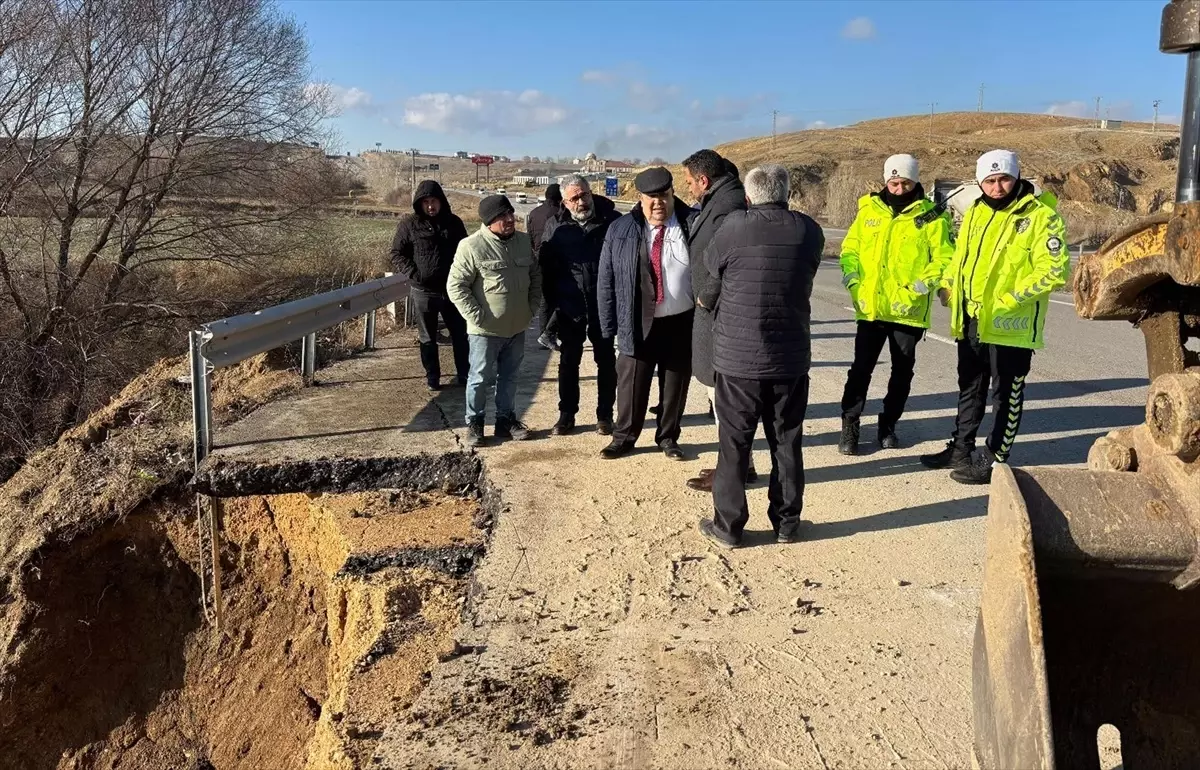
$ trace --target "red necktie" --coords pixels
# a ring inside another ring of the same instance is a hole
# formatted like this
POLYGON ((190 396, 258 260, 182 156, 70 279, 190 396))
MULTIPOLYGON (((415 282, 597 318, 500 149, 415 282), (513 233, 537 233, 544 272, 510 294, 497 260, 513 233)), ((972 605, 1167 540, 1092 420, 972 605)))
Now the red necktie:
POLYGON ((662 254, 665 230, 665 226, 661 226, 656 229, 650 255, 651 266, 656 280, 656 304, 662 304, 664 300, 664 289, 662 263, 662 254))

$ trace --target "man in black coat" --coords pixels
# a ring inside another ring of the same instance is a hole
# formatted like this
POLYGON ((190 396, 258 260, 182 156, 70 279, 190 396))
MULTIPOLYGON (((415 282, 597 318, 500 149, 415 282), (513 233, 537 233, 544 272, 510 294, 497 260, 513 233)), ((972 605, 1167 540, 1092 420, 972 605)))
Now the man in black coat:
POLYGON ((694 307, 687 242, 687 205, 674 195, 672 175, 663 167, 655 167, 642 171, 634 180, 641 197, 634 210, 611 224, 602 249, 597 287, 599 318, 603 337, 615 339, 620 355, 617 361, 617 417, 611 444, 600 452, 605 459, 621 458, 632 450, 644 424, 656 365, 662 402, 654 441, 669 459, 682 460, 685 456, 677 441, 691 374, 691 329, 694 307))
POLYGON ((390 250, 392 269, 410 278, 410 294, 416 316, 421 359, 429 390, 439 390, 441 373, 437 342, 439 313, 451 337, 458 385, 465 385, 469 370, 467 329, 465 321, 448 298, 446 291, 447 279, 459 242, 468 236, 462 219, 452 213, 450 205, 440 185, 434 180, 424 180, 417 186, 413 202, 414 214, 405 216, 399 223, 390 250))
POLYGON ((543 275, 544 308, 556 316, 560 350, 558 383, 560 418, 551 431, 555 435, 567 435, 573 432, 580 399, 579 370, 585 340, 591 340, 597 371, 597 432, 603 435, 612 435, 616 384, 616 367, 613 340, 601 335, 597 303, 597 277, 603 244, 610 224, 620 218, 612 201, 592 193, 588 182, 583 176, 573 175, 561 182, 563 205, 558 215, 551 218, 545 227, 540 257, 543 275))
MULTIPOLYGON (((693 255, 692 285, 695 296, 719 296, 720 281, 711 274, 704 262, 707 247, 727 215, 735 211, 746 211, 745 188, 736 175, 736 167, 711 149, 701 149, 683 161, 687 186, 701 208, 691 216, 689 223, 689 253, 693 255)), ((692 368, 694 377, 706 388, 710 402, 715 404, 714 377, 712 358, 712 307, 697 303, 692 334, 692 368)), ((713 470, 703 468, 698 476, 687 481, 687 486, 698 491, 711 492, 713 470)), ((754 480, 757 476, 751 464, 747 480, 754 480)))
MULTIPOLYGON (((563 195, 559 183, 554 183, 547 187, 544 194, 545 201, 530 211, 526 218, 526 231, 531 237, 534 257, 540 261, 539 256, 547 224, 559 215, 562 210, 563 195)), ((548 349, 558 351, 560 347, 557 338, 557 320, 549 303, 544 303, 539 313, 540 327, 539 344, 548 349)), ((544 275, 546 266, 540 265, 544 275)))
POLYGON ((730 213, 709 247, 708 272, 720 280, 719 304, 710 293, 698 298, 703 305, 715 307, 713 347, 720 449, 713 485, 714 518, 700 522, 701 533, 723 547, 737 547, 749 517, 744 482, 749 465, 752 440, 761 417, 772 457, 768 514, 779 543, 797 541, 804 487, 802 448, 803 424, 807 407, 811 358, 810 298, 825 239, 820 226, 806 215, 788 210, 789 179, 787 170, 775 164, 752 170, 745 179, 749 211, 730 213))

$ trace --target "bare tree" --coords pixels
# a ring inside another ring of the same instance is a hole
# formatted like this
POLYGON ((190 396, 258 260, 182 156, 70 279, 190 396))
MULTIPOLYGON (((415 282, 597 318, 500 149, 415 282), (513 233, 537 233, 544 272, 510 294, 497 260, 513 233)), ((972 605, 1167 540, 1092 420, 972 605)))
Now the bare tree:
POLYGON ((307 44, 301 29, 266 0, 0 0, 0 325, 0 452, 23 453, 54 437, 84 414, 90 369, 208 299, 182 296, 172 288, 171 269, 190 260, 246 266, 286 249, 286 234, 303 225, 328 193, 329 168, 319 144, 330 102, 326 90, 309 87, 307 44))

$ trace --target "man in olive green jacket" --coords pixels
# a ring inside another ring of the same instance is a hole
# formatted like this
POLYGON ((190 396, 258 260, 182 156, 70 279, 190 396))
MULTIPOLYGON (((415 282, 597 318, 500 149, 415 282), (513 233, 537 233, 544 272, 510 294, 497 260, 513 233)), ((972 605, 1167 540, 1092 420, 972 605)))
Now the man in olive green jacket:
POLYGON ((447 282, 447 295, 468 323, 470 369, 466 387, 467 446, 474 447, 484 442, 484 424, 487 393, 494 385, 496 414, 495 437, 523 440, 529 437, 528 428, 517 419, 515 411, 516 379, 524 355, 525 331, 542 300, 541 274, 533 255, 531 237, 516 230, 514 208, 505 196, 493 195, 482 200, 478 211, 483 224, 479 231, 460 242, 447 282))

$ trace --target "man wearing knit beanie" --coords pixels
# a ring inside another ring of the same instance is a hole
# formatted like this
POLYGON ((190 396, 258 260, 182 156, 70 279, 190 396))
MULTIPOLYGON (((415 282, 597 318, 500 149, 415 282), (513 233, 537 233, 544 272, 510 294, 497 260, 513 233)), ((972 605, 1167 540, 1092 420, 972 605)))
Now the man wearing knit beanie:
POLYGON ((994 464, 1007 461, 1020 426, 1026 381, 1034 351, 1042 348, 1051 292, 1066 283, 1069 265, 1064 222, 1055 209, 1058 200, 1049 191, 1037 196, 1031 182, 1022 179, 1018 156, 1011 151, 998 149, 983 154, 976 163, 976 178, 983 194, 968 210, 960 227, 955 254, 944 276, 944 298, 951 310, 951 331, 958 345, 958 412, 953 437, 942 452, 921 456, 921 462, 929 468, 952 468, 951 478, 963 484, 989 484, 994 464), (994 394, 993 427, 983 446, 976 451, 976 436, 984 416, 989 384, 994 394))
POLYGON ((529 430, 518 418, 515 411, 516 380, 524 354, 525 331, 541 301, 541 273, 533 256, 531 240, 527 234, 517 231, 514 208, 505 196, 491 195, 480 201, 479 214, 483 224, 479 230, 459 243, 447 285, 448 295, 467 322, 470 366, 466 390, 467 447, 483 444, 487 392, 495 386, 495 437, 522 440, 529 437, 529 430))
POLYGON ((842 396, 842 432, 838 450, 844 455, 857 455, 861 417, 865 407, 872 374, 885 343, 890 349, 891 373, 878 422, 878 443, 882 449, 899 448, 896 425, 904 411, 913 378, 917 345, 930 325, 931 295, 940 288, 942 275, 953 254, 948 216, 938 213, 919 182, 918 160, 910 154, 890 156, 883 165, 884 188, 859 200, 858 212, 843 241, 840 261, 845 285, 854 305, 857 324, 853 359, 842 396))

